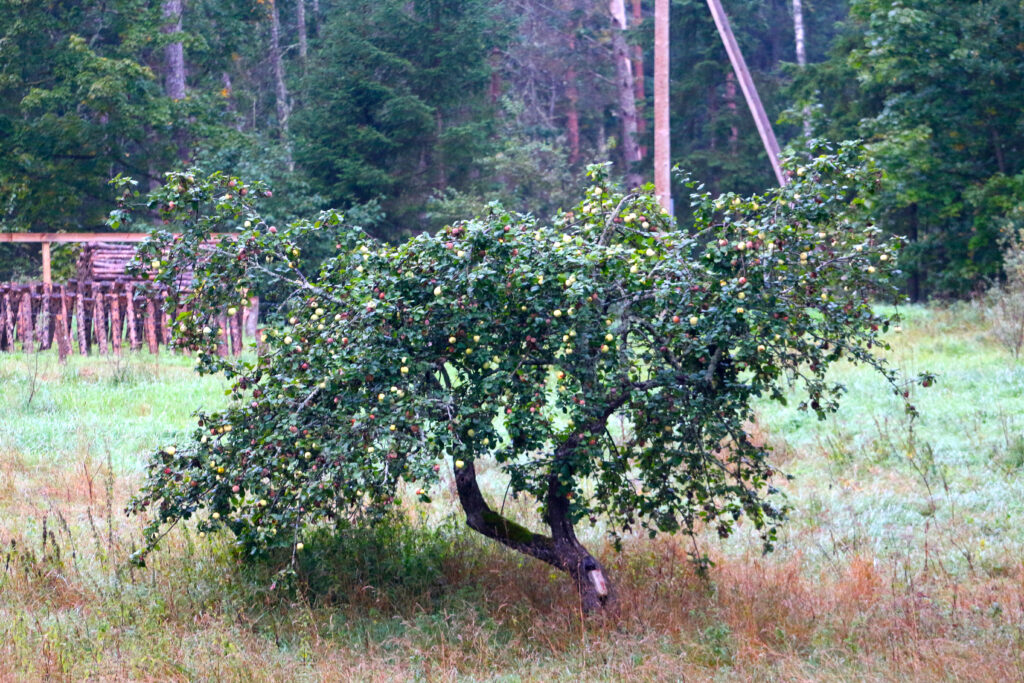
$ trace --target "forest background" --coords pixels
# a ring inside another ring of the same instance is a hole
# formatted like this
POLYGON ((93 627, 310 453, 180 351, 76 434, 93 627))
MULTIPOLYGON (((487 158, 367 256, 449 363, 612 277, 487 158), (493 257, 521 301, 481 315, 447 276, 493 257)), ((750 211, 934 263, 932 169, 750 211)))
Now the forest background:
MULTIPOLYGON (((378 237, 392 241, 479 213, 493 200, 541 216, 571 204, 586 164, 611 160, 618 176, 629 184, 652 178, 652 2, 564 0, 46 0, 0 0, 0 231, 102 231, 115 197, 108 180, 124 173, 153 188, 168 170, 190 165, 269 181, 276 191, 267 213, 281 223, 326 207, 340 208, 378 237)), ((883 190, 873 207, 878 224, 909 239, 902 263, 911 299, 966 296, 1000 276, 1001 237, 1024 217, 1024 13, 1016 0, 731 0, 726 9, 780 140, 798 153, 809 138, 863 139, 882 172, 883 190)), ((775 181, 705 2, 674 0, 671 4, 671 89, 672 161, 713 191, 760 192, 775 181)), ((38 277, 38 245, 5 245, 0 254, 0 279, 38 277)), ((55 249, 56 266, 70 272, 74 246, 55 249)), ((688 189, 675 186, 676 212, 685 221, 688 189)), ((311 259, 331 245, 309 244, 311 259)))

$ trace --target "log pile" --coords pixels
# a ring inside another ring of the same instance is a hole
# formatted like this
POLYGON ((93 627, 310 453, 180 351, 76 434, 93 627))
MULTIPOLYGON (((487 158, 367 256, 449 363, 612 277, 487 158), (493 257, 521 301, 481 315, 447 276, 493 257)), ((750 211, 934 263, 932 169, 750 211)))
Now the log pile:
MULTIPOLYGON (((74 352, 85 355, 95 352, 120 354, 124 348, 138 350, 144 346, 153 354, 158 353, 160 344, 167 345, 171 342, 171 315, 164 312, 165 290, 143 295, 134 281, 126 280, 122 269, 120 278, 74 279, 65 284, 47 285, 40 283, 0 283, 0 351, 32 351, 49 349, 56 344, 61 361, 74 352)), ((252 297, 249 304, 229 319, 225 314, 218 325, 223 332, 222 355, 242 353, 246 333, 251 339, 257 337, 258 298, 252 297)))
MULTIPOLYGON (((129 243, 95 242, 82 243, 77 264, 77 280, 82 281, 98 281, 102 282, 123 281, 127 279, 126 270, 136 253, 137 245, 129 243)), ((194 275, 193 271, 187 270, 181 273, 178 280, 179 287, 186 288, 191 285, 194 275)), ((150 275, 155 275, 151 270, 146 268, 150 275)), ((210 247, 215 243, 211 242, 206 244, 210 247)))

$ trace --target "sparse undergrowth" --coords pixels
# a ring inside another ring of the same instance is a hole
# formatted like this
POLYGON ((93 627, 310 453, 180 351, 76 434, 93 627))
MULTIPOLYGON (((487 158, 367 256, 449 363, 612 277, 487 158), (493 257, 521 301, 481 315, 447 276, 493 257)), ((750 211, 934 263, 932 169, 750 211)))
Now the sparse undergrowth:
MULTIPOLYGON (((187 529, 175 530, 144 570, 130 570, 124 561, 140 538, 141 522, 120 512, 138 481, 142 453, 189 426, 188 405, 215 407, 223 400, 221 383, 191 377, 185 361, 140 357, 121 362, 77 359, 66 369, 44 358, 37 396, 26 406, 31 359, 13 354, 0 360, 0 680, 385 680, 408 679, 539 680, 1017 680, 1024 676, 1024 489, 1020 476, 1023 463, 1024 366, 990 341, 980 319, 967 308, 941 311, 909 309, 893 358, 910 373, 926 368, 939 373, 939 384, 915 397, 922 414, 911 435, 894 399, 868 374, 840 367, 850 391, 844 411, 822 424, 786 409, 764 408, 759 424, 783 469, 797 476, 787 487, 795 510, 774 554, 762 557, 752 534, 721 541, 711 532, 698 541, 716 562, 706 580, 696 576, 687 558, 692 549, 683 537, 627 542, 621 555, 592 541, 620 583, 622 613, 608 622, 580 621, 575 592, 545 566, 485 544, 464 530, 452 510, 409 502, 394 522, 338 540, 316 536, 301 553, 302 592, 286 595, 270 588, 273 568, 241 566, 226 537, 200 538, 187 529)), ((503 484, 495 470, 481 470, 481 480, 500 501, 503 484)))

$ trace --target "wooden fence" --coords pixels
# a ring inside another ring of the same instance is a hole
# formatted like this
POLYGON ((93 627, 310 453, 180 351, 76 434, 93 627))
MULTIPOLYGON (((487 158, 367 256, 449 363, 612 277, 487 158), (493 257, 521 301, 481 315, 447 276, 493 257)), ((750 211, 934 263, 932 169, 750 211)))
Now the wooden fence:
MULTIPOLYGON (((67 284, 31 283, 0 283, 0 351, 12 351, 19 348, 24 351, 44 350, 56 346, 61 360, 74 353, 85 355, 95 352, 120 354, 124 348, 138 351, 144 344, 152 354, 157 354, 160 344, 170 344, 172 318, 164 309, 166 290, 144 295, 134 281, 104 280, 70 280, 67 284)), ((218 326, 223 332, 219 347, 222 356, 241 354, 246 336, 256 340, 259 300, 253 296, 248 304, 233 316, 221 315, 218 326)))

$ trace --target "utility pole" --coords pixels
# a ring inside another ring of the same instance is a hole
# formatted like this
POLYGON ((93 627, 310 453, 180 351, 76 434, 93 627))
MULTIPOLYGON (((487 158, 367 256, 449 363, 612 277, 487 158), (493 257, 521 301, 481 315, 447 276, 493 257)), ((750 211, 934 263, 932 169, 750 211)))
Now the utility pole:
POLYGON ((673 212, 670 179, 670 134, 669 111, 669 16, 670 0, 655 0, 654 35, 654 174, 656 194, 663 209, 672 216, 673 212))
MULTIPOLYGON (((786 185, 786 179, 782 171, 780 161, 780 150, 771 125, 766 114, 748 69, 723 8, 719 0, 707 0, 709 7, 746 100, 749 107, 780 187, 786 185)), ((656 29, 655 50, 657 50, 657 27, 656 29)))

